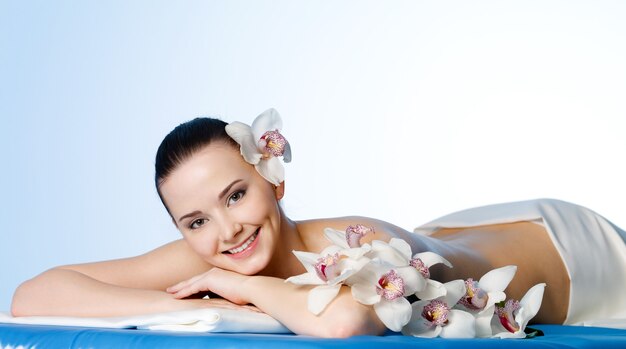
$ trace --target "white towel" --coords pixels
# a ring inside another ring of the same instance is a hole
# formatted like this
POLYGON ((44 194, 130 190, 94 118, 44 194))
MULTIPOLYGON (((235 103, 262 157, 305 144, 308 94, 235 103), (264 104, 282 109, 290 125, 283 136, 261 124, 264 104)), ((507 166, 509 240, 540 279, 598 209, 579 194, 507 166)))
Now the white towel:
POLYGON ((239 332, 258 333, 287 333, 291 332, 278 321, 266 314, 245 310, 240 310, 216 308, 194 310, 120 317, 73 317, 39 316, 13 317, 7 312, 0 312, 0 323, 72 326, 107 328, 132 328, 154 330, 197 332, 226 332, 235 333, 239 332))

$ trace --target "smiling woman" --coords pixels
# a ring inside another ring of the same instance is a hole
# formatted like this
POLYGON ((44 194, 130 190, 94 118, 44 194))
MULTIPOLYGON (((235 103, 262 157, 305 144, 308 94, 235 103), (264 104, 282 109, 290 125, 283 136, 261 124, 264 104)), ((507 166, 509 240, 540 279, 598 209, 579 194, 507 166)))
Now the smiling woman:
POLYGON ((13 315, 117 316, 201 308, 253 306, 273 317, 295 333, 329 337, 343 337, 361 334, 382 334, 387 328, 415 335, 466 337, 481 336, 522 336, 525 324, 536 314, 536 321, 547 323, 574 323, 626 316, 626 300, 621 291, 626 281, 626 250, 623 231, 587 208, 555 200, 541 200, 492 206, 465 211, 427 224, 412 233, 388 223, 367 217, 349 217, 295 221, 286 216, 279 203, 285 194, 284 170, 278 157, 291 160, 289 141, 280 133, 281 120, 277 112, 271 109, 260 115, 251 126, 201 117, 179 125, 165 137, 157 152, 155 182, 159 196, 183 238, 140 256, 118 260, 56 267, 22 284, 16 291, 12 306, 13 315), (194 297, 209 291, 228 301, 194 297), (518 301, 505 302, 505 291, 518 301), (580 254, 594 257, 581 264, 580 254), (412 304, 406 299, 415 296, 421 300, 412 304), (492 318, 503 324, 492 328, 492 318), (522 275, 511 281, 516 270, 522 275), (547 302, 539 309, 543 296, 547 302))

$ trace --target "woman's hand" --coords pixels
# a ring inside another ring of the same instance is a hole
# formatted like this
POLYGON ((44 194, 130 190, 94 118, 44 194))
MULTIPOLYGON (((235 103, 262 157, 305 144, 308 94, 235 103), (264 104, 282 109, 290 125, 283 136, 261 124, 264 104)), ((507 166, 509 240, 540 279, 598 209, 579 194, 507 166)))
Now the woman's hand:
POLYGON ((181 282, 166 289, 167 292, 172 294, 176 298, 180 299, 202 292, 209 291, 219 295, 225 299, 235 304, 242 305, 250 303, 250 301, 244 298, 241 292, 244 282, 251 277, 215 267, 208 271, 181 282))

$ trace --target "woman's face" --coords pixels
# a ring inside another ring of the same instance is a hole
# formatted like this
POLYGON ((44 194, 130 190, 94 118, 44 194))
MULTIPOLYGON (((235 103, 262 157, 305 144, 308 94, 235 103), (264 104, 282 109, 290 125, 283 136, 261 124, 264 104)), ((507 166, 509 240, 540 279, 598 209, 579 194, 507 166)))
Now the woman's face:
POLYGON ((214 266, 248 275, 256 274, 267 266, 272 256, 280 234, 280 213, 278 201, 282 196, 282 187, 276 188, 259 175, 253 166, 245 162, 237 149, 222 143, 216 143, 208 146, 193 155, 176 168, 163 182, 160 189, 165 202, 168 206, 174 222, 192 249, 206 261, 214 266))

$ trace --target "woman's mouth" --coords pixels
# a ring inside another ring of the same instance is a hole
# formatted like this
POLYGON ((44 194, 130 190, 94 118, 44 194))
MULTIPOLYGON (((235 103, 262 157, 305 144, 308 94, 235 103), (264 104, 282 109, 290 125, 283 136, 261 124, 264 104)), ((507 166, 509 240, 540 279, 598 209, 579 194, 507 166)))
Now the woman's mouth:
POLYGON ((260 228, 258 228, 246 241, 237 247, 224 251, 223 253, 235 258, 241 258, 246 256, 249 254, 246 252, 251 252, 257 244, 258 240, 257 238, 260 232, 260 228))

